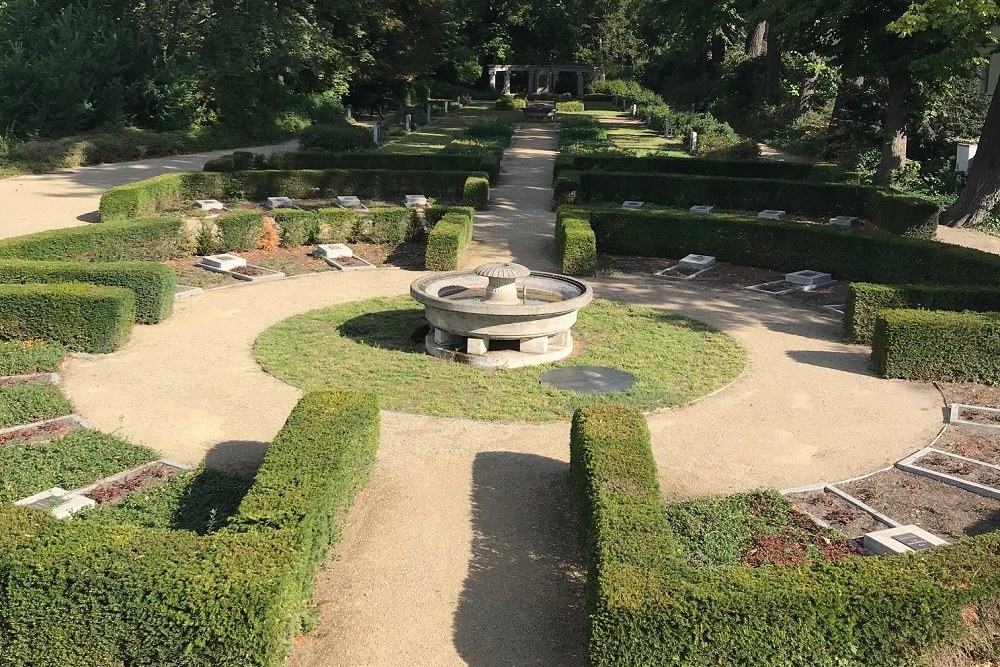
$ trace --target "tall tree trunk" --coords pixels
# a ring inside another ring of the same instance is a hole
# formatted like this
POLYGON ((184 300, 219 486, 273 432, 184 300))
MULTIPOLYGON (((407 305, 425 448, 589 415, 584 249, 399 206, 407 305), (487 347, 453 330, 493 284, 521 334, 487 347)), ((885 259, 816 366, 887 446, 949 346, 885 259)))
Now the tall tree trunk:
POLYGON ((724 38, 720 35, 716 35, 712 37, 711 44, 711 63, 717 66, 721 66, 725 60, 726 48, 726 44, 724 38))
POLYGON ((765 70, 765 97, 768 101, 773 102, 777 100, 780 89, 781 61, 781 38, 778 32, 774 28, 772 23, 769 23, 767 33, 767 48, 765 70))
POLYGON ((761 57, 764 52, 765 37, 767 30, 767 23, 762 21, 749 25, 745 48, 746 55, 751 59, 756 59, 761 57))
POLYGON ((979 148, 969 168, 966 184, 959 197, 941 216, 940 223, 954 227, 975 226, 988 218, 1000 202, 1000 85, 993 94, 980 139, 979 148))
POLYGON ((892 172, 905 166, 907 147, 906 120, 906 103, 909 96, 912 82, 909 72, 904 69, 889 74, 888 81, 887 109, 883 129, 885 140, 883 144, 881 159, 875 175, 876 185, 890 186, 892 178, 892 172))

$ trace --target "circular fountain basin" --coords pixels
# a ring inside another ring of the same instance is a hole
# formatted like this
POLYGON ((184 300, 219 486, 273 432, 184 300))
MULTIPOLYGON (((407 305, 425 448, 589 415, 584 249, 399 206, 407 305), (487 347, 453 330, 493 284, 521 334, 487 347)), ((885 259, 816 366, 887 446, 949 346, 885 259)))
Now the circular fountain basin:
POLYGON ((439 274, 416 280, 410 286, 411 297, 425 306, 425 316, 431 326, 426 343, 427 351, 432 355, 474 365, 512 368, 551 362, 569 356, 573 349, 571 328, 576 322, 578 310, 593 301, 593 291, 587 283, 562 275, 534 271, 516 281, 517 302, 490 302, 487 296, 488 278, 469 271, 439 274))

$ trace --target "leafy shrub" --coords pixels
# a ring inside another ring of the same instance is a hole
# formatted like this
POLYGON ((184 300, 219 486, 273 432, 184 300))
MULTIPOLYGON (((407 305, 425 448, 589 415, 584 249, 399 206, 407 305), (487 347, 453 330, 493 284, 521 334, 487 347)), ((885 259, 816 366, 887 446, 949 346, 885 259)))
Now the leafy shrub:
POLYGON ((120 261, 159 261, 181 255, 181 235, 183 224, 178 217, 163 217, 53 230, 0 240, 0 258, 9 259, 113 262, 120 261))
POLYGON ((73 489, 88 485, 102 478, 156 459, 158 455, 154 450, 130 443, 114 436, 87 429, 77 429, 52 442, 41 444, 8 444, 0 449, 0 469, 3 473, 0 483, 0 502, 9 502, 23 498, 56 486, 67 489, 73 489))
POLYGON ((405 208, 379 208, 371 210, 369 215, 361 217, 362 227, 358 240, 379 244, 399 245, 414 235, 412 210, 405 208))
POLYGON ((473 224, 471 216, 467 216, 457 212, 449 212, 439 219, 429 233, 425 257, 425 269, 433 271, 453 271, 458 269, 462 254, 466 249, 471 240, 473 232, 473 224))
POLYGON ((714 151, 703 148, 703 152, 710 155, 727 159, 747 161, 748 160, 758 160, 761 156, 761 151, 760 146, 756 141, 750 140, 746 140, 735 144, 721 147, 714 151))
POLYGON ((684 206, 709 203, 722 208, 754 211, 767 208, 778 208, 794 213, 813 215, 851 215, 868 218, 877 226, 890 233, 919 238, 931 238, 936 231, 939 208, 932 202, 866 186, 750 178, 730 178, 681 174, 647 174, 586 171, 579 173, 580 187, 577 195, 583 202, 635 200, 684 206))
POLYGON ((468 218, 471 225, 474 220, 474 208, 467 206, 445 206, 435 205, 428 207, 423 210, 426 223, 428 227, 432 227, 436 225, 439 220, 449 213, 456 213, 468 218))
POLYGON ((356 239, 359 231, 359 216, 357 212, 348 209, 332 208, 325 208, 318 211, 319 216, 316 229, 315 238, 316 243, 346 243, 356 239))
POLYGON ((318 234, 320 216, 317 212, 286 209, 279 209, 270 213, 280 229, 280 247, 296 247, 305 245, 313 242, 318 234))
POLYGON ((479 118, 477 121, 465 129, 463 136, 467 138, 486 139, 502 142, 508 147, 514 131, 514 125, 508 120, 496 117, 479 118))
MULTIPOLYGON (((847 558, 830 563, 752 568, 743 566, 691 567, 684 543, 673 530, 661 505, 656 469, 644 416, 635 409, 601 403, 576 412, 571 431, 571 473, 580 511, 583 548, 587 569, 588 664, 600 667, 691 665, 744 665, 748 667, 804 667, 842 665, 874 667, 920 664, 923 653, 960 637, 967 604, 995 604, 1000 573, 1000 537, 996 534, 901 558, 847 558)), ((705 527, 700 533, 725 532, 725 525, 705 527)))
POLYGON ((72 407, 57 385, 48 383, 9 384, 0 386, 0 429, 12 426, 28 424, 73 413, 72 407))
POLYGON ((490 192, 489 182, 487 178, 481 177, 471 176, 465 181, 463 195, 463 201, 467 204, 478 210, 484 209, 488 203, 490 192))
POLYGON ((561 112, 582 112, 586 109, 583 101, 563 101, 561 102, 556 102, 556 111, 561 112))
POLYGON ((216 254, 219 250, 220 242, 217 233, 216 225, 210 220, 202 219, 199 223, 198 231, 195 238, 195 253, 203 256, 216 254))
POLYGON ((79 283, 48 285, 0 285, 0 339, 43 339, 58 342, 73 350, 95 353, 113 352, 128 340, 135 318, 135 294, 130 290, 119 287, 109 287, 79 283))
POLYGON ((993 287, 930 285, 885 285, 855 282, 849 285, 845 313, 845 326, 850 337, 857 342, 870 343, 876 320, 880 312, 887 309, 914 309, 956 311, 1000 312, 1000 289, 993 287))
POLYGON ((920 380, 961 381, 1000 385, 1000 313, 981 313, 888 309, 879 312, 872 337, 872 361, 876 372, 885 377, 920 380))
POLYGON ((527 100, 513 95, 504 95, 495 102, 495 110, 507 111, 520 110, 525 108, 527 104, 527 100))
POLYGON ((681 211, 630 211, 617 209, 579 208, 589 213, 589 222, 595 233, 598 252, 654 257, 681 257, 694 248, 730 263, 785 271, 807 266, 815 270, 828 272, 841 279, 892 284, 936 283, 961 285, 978 284, 1000 284, 1000 258, 991 253, 925 240, 732 215, 696 215, 681 211))
POLYGON ((307 128, 300 133, 299 142, 301 150, 315 150, 332 152, 365 150, 372 147, 373 141, 371 132, 367 127, 339 124, 318 124, 307 128))
POLYGON ((582 211, 568 207, 563 207, 558 211, 555 235, 557 249, 562 265, 562 272, 571 275, 592 275, 596 267, 596 239, 588 219, 586 211, 582 211))
POLYGON ((172 312, 174 300, 175 274, 169 267, 158 263, 146 262, 92 263, 66 262, 44 262, 13 260, 0 260, 0 284, 61 283, 77 282, 126 288, 135 293, 136 321, 147 324, 157 323, 167 318, 172 312))
POLYGON ((258 248, 263 230, 262 217, 260 213, 249 211, 238 211, 224 214, 215 220, 220 240, 220 249, 224 252, 236 252, 254 250, 258 248))
POLYGON ((45 372, 55 372, 61 365, 65 356, 65 348, 57 343, 38 340, 15 341, 0 341, 0 376, 18 375, 45 372))
POLYGON ((285 663, 309 597, 311 575, 326 557, 331 542, 338 536, 343 514, 370 474, 378 444, 379 422, 378 402, 372 395, 323 392, 304 395, 273 442, 253 483, 228 527, 204 536, 191 532, 83 521, 66 522, 27 508, 0 503, 0 627, 5 663, 14 667, 48 665, 67 667, 119 664, 150 665, 225 665, 233 667, 277 667, 285 663))

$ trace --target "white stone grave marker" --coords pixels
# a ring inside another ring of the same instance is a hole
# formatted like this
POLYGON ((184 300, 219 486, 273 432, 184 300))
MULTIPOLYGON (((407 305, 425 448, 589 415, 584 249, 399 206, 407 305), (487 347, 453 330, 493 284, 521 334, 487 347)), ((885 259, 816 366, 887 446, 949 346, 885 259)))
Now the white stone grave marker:
POLYGON ((313 252, 314 256, 326 259, 331 259, 345 257, 353 257, 353 251, 347 246, 343 244, 321 244, 316 246, 313 252))
POLYGON ((693 254, 689 254, 679 261, 679 266, 702 270, 715 266, 716 262, 716 258, 713 256, 709 256, 693 254))
POLYGON ((14 505, 30 507, 49 513, 57 519, 66 518, 84 509, 94 507, 98 504, 93 499, 56 487, 49 489, 20 500, 16 501, 14 505))
POLYGON ((405 195, 404 199, 404 203, 407 208, 418 207, 426 207, 428 203, 426 195, 405 195))
POLYGON ((214 199, 209 199, 205 200, 196 200, 195 202, 202 211, 220 210, 226 208, 222 202, 214 199))
POLYGON ((218 255, 203 256, 201 259, 201 265, 208 267, 218 269, 225 271, 231 271, 236 268, 245 267, 247 264, 247 260, 234 254, 216 254, 218 255))
POLYGON ((364 209, 365 206, 357 196, 338 196, 335 201, 336 205, 341 208, 360 209, 364 209))
POLYGON ((783 220, 787 212, 783 210, 778 210, 766 209, 758 212, 758 218, 762 219, 779 220, 783 220))
POLYGON ((863 539, 863 545, 866 550, 877 555, 899 555, 928 549, 938 546, 946 546, 948 542, 933 534, 915 525, 907 525, 873 532, 866 534, 863 539))
POLYGON ((786 274, 785 281, 792 284, 801 285, 812 287, 823 285, 833 282, 831 274, 815 271, 805 270, 795 272, 786 274))
POLYGON ((297 208, 297 207, 292 199, 287 197, 268 197, 266 201, 268 207, 272 209, 283 208, 297 208))
POLYGON ((714 211, 714 206, 704 205, 695 205, 697 206, 692 206, 689 210, 690 213, 695 214, 710 214, 714 211))
POLYGON ((852 227, 860 220, 856 217, 850 216, 837 216, 829 219, 829 224, 834 226, 847 227, 852 227))
POLYGON ((642 201, 626 200, 628 201, 624 201, 621 207, 622 209, 631 210, 635 210, 643 208, 644 202, 642 201))

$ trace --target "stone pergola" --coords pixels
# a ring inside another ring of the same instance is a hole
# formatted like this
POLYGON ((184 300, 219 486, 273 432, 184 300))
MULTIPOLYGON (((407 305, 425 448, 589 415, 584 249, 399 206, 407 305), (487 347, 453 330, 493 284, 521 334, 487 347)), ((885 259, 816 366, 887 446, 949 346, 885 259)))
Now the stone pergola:
POLYGON ((540 93, 549 93, 554 90, 556 82, 562 74, 576 75, 576 96, 583 96, 588 75, 591 80, 603 77, 600 68, 585 65, 491 65, 487 68, 488 79, 493 89, 502 89, 504 93, 511 93, 511 72, 526 72, 528 76, 528 84, 525 92, 529 94, 540 93), (499 80, 502 74, 502 84, 499 80))

